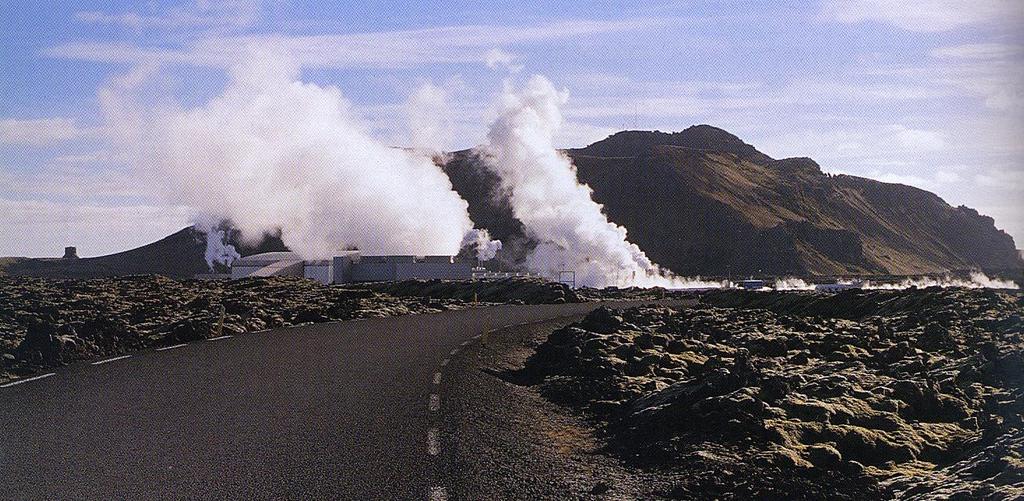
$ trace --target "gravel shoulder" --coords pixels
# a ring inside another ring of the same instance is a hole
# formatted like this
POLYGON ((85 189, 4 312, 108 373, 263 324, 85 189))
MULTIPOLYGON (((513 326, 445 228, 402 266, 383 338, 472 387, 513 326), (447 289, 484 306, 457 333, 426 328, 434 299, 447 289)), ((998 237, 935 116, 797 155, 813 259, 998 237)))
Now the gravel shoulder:
POLYGON ((648 499, 662 497, 657 493, 671 488, 671 480, 626 467, 617 460, 601 452, 605 444, 582 415, 544 399, 535 388, 508 381, 505 375, 518 369, 552 330, 580 320, 583 316, 572 316, 546 322, 504 329, 487 334, 454 358, 442 381, 441 390, 445 410, 442 433, 447 439, 442 473, 452 487, 452 499, 648 499))

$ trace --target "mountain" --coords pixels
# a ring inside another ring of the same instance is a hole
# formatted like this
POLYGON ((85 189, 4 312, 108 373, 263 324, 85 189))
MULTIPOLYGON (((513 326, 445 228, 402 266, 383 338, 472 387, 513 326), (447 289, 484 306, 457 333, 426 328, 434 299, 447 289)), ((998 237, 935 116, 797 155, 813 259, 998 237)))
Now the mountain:
MULTIPOLYGON (((970 269, 990 271, 1019 270, 1024 266, 1011 236, 995 228, 993 219, 966 207, 951 207, 936 195, 917 188, 845 175, 824 174, 816 162, 805 157, 775 160, 726 131, 704 124, 674 133, 625 130, 584 148, 567 150, 577 169, 580 181, 590 186, 610 220, 627 228, 629 240, 639 246, 654 261, 681 275, 772 274, 820 275, 921 274, 970 269)), ((514 244, 502 258, 515 261, 530 245, 498 187, 497 182, 470 150, 453 153, 444 167, 458 192, 469 202, 470 216, 477 225, 489 228, 495 237, 514 244)))
MULTIPOLYGON (((158 274, 176 278, 189 278, 197 274, 211 273, 205 259, 206 235, 192 227, 187 227, 158 241, 127 251, 99 257, 71 259, 59 259, 7 258, 0 262, 0 275, 24 275, 55 278, 90 278, 138 274, 158 274)), ((243 255, 265 252, 287 250, 279 235, 266 235, 255 245, 240 241, 236 230, 229 233, 229 241, 243 255)))
MULTIPOLYGON (((1019 277, 1024 264, 1012 238, 995 227, 993 219, 966 207, 952 207, 936 195, 917 188, 846 175, 828 175, 809 158, 773 159, 730 133, 707 125, 698 125, 679 132, 623 131, 583 148, 566 150, 577 168, 579 180, 589 185, 610 220, 628 229, 628 237, 655 262, 683 276, 763 275, 913 275, 972 269, 1019 277)), ((109 256, 80 259, 0 259, 0 273, 57 277, 89 277, 149 273, 180 277, 209 272, 204 259, 205 235, 188 227, 153 244, 109 256)), ((471 219, 505 244, 492 266, 512 270, 534 245, 511 209, 495 175, 469 149, 436 158, 461 196, 468 202, 471 219)), ((254 247, 238 241, 236 231, 229 239, 243 255, 286 249, 279 235, 267 235, 254 247)))

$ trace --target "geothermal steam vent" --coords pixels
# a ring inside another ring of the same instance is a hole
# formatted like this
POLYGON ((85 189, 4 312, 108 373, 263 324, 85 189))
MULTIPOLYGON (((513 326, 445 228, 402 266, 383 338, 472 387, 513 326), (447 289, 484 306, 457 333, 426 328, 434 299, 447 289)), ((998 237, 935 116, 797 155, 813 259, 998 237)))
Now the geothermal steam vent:
POLYGON ((348 251, 329 260, 302 260, 297 254, 290 252, 271 252, 249 256, 235 260, 231 267, 231 278, 279 276, 298 276, 312 279, 325 284, 340 283, 406 280, 411 279, 434 279, 467 280, 472 279, 472 266, 470 262, 459 261, 450 256, 431 256, 393 255, 361 256, 358 251, 348 251))

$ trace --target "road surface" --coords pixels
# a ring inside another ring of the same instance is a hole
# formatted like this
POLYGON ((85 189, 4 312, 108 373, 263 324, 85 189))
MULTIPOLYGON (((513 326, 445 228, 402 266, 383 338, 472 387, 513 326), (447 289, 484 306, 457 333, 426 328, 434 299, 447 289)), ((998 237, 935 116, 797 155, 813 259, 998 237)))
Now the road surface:
POLYGON ((587 312, 597 306, 590 304, 507 306, 307 326, 206 341, 62 368, 48 377, 0 388, 0 499, 266 499, 445 499, 446 491, 438 463, 446 438, 436 431, 444 403, 443 381, 448 360, 463 345, 489 329, 587 312))

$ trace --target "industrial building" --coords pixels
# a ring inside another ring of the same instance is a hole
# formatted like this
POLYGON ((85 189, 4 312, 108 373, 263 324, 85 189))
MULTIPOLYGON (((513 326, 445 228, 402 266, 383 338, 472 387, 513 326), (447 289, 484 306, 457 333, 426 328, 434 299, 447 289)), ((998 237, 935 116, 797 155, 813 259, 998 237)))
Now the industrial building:
POLYGON ((304 260, 293 252, 272 252, 243 257, 234 261, 231 267, 231 278, 279 276, 298 276, 308 278, 325 284, 420 279, 468 280, 473 278, 472 263, 455 260, 452 256, 416 256, 406 255, 384 256, 363 256, 357 251, 348 251, 330 260, 304 260))

